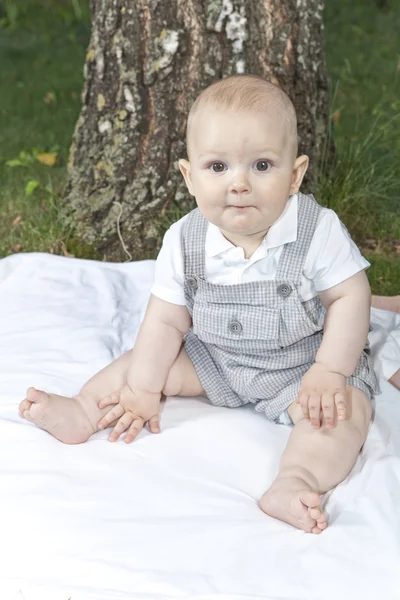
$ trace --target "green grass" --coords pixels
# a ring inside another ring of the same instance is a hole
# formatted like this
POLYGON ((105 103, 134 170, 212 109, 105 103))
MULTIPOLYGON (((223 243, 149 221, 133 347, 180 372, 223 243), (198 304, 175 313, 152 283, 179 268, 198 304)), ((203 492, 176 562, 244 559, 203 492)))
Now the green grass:
MULTIPOLYGON (((0 257, 15 252, 41 251, 96 258, 92 250, 73 239, 73 232, 66 229, 60 218, 60 202, 69 145, 80 106, 80 94, 83 81, 82 69, 90 32, 89 12, 86 0, 0 0, 0 257), (57 152, 57 161, 54 167, 42 166, 35 157, 41 152, 57 152), (23 150, 23 166, 7 167, 6 161, 17 159, 23 150), (28 197, 25 190, 30 181, 35 188, 28 197)), ((400 169, 400 61, 398 41, 400 26, 400 5, 394 0, 384 9, 379 9, 375 0, 331 0, 326 2, 325 21, 326 54, 332 102, 333 136, 337 150, 337 161, 322 171, 315 195, 320 202, 336 210, 372 265, 368 272, 374 294, 399 294, 400 213, 399 209, 400 169)))
POLYGON ((385 295, 399 294, 400 283, 400 66, 400 53, 398 39, 400 27, 400 6, 397 0, 389 0, 385 8, 379 9, 376 0, 353 0, 350 5, 344 0, 331 0, 326 2, 325 17, 325 47, 332 103, 331 110, 333 117, 333 136, 337 150, 338 160, 331 174, 324 173, 318 189, 318 199, 338 212, 372 266, 367 272, 374 293, 385 295))
MULTIPOLYGON (((69 0, 22 0, 18 2, 4 1, 0 3, 0 113, 0 257, 14 252, 44 251, 54 253, 65 253, 71 250, 71 232, 65 229, 60 220, 59 197, 62 192, 68 151, 74 126, 79 113, 81 92, 83 80, 82 70, 90 33, 89 11, 86 3, 69 0), (58 151, 57 163, 51 168, 43 166, 35 160, 23 167, 8 167, 4 161, 16 159, 22 150, 33 156, 37 151, 58 151), (32 195, 26 196, 25 189, 28 182, 33 180, 41 182, 32 195), (11 16, 5 5, 17 7, 11 16)), ((73 247, 76 256, 88 256, 87 248, 78 247, 73 247)))

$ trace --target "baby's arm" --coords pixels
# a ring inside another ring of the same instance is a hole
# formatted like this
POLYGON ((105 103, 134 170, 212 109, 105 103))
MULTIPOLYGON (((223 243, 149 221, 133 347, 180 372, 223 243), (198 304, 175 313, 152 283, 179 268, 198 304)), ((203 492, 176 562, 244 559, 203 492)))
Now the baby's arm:
POLYGON ((324 366, 330 371, 336 372, 348 377, 352 375, 356 367, 358 360, 366 342, 369 330, 370 320, 371 294, 369 283, 365 271, 361 271, 332 288, 318 293, 327 311, 325 320, 323 341, 316 356, 316 362, 324 366))
POLYGON ((327 310, 324 327, 323 341, 316 355, 316 362, 304 376, 297 401, 301 406, 306 417, 310 418, 313 427, 319 427, 321 404, 326 424, 332 427, 334 423, 334 408, 336 404, 339 419, 345 419, 345 378, 353 374, 366 341, 369 329, 371 296, 370 288, 365 271, 361 271, 339 284, 327 290, 319 292, 320 297, 324 306, 327 310))
POLYGON ((166 382, 171 367, 179 352, 184 334, 188 331, 191 325, 191 317, 185 305, 178 305, 167 302, 155 296, 151 295, 132 353, 132 360, 127 375, 127 382, 123 389, 106 399, 100 401, 99 406, 103 408, 110 404, 117 404, 99 423, 100 428, 108 427, 114 420, 119 419, 109 439, 114 442, 124 431, 129 430, 125 438, 126 443, 132 441, 142 429, 148 420, 152 432, 158 431, 158 413, 161 394, 166 382))
POLYGON ((151 295, 145 315, 136 340, 132 355, 132 362, 127 375, 127 381, 129 386, 153 392, 161 393, 172 365, 181 347, 184 334, 188 331, 191 325, 191 318, 186 306, 173 304, 151 295))

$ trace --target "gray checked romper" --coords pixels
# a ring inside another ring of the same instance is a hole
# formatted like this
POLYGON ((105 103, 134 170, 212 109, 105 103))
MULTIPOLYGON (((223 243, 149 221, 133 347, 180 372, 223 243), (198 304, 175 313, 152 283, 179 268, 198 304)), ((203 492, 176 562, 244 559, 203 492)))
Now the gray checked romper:
MULTIPOLYGON (((315 361, 315 356, 321 344, 325 310, 319 296, 303 302, 298 291, 305 261, 321 208, 312 196, 299 194, 298 211, 298 233, 296 241, 285 244, 280 259, 275 280, 259 281, 228 285, 212 284, 205 279, 205 241, 208 223, 196 207, 185 222, 182 239, 184 274, 184 291, 187 306, 192 318, 192 326, 185 336, 183 343, 211 403, 218 406, 237 407, 250 403, 255 404, 256 411, 263 412, 273 421, 296 399, 302 377, 315 361)), ((360 358, 353 376, 347 378, 347 383, 364 391, 370 398, 379 391, 379 385, 373 369, 367 344, 360 358)))

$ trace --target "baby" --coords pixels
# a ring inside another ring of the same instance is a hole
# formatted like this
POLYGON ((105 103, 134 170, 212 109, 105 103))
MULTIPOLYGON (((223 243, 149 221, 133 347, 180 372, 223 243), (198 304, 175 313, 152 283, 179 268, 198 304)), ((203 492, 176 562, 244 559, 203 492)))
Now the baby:
POLYGON ((298 192, 308 165, 308 156, 297 156, 297 126, 294 106, 282 90, 257 76, 237 75, 216 82, 202 92, 190 110, 187 129, 188 160, 180 159, 179 168, 198 207, 169 228, 156 263, 155 278, 149 303, 134 348, 97 373, 73 399, 29 388, 19 408, 19 414, 67 444, 83 443, 97 430, 115 425, 108 439, 115 442, 126 431, 125 442, 132 442, 147 422, 150 432, 160 432, 159 413, 161 396, 206 396, 213 405, 235 407, 251 403, 270 420, 293 427, 275 480, 259 501, 262 511, 305 531, 318 534, 328 526, 320 505, 321 495, 336 486, 348 475, 366 438, 371 418, 371 397, 380 390, 369 357, 367 341, 370 313, 370 290, 365 270, 370 264, 362 257, 335 213, 318 205, 313 197, 298 192))

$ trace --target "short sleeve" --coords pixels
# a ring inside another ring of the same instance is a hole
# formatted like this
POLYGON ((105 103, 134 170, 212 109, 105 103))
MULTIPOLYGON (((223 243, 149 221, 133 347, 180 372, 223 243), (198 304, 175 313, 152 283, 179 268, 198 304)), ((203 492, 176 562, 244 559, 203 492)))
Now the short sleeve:
POLYGON ((362 270, 366 269, 371 265, 361 254, 358 248, 351 238, 346 228, 332 209, 322 209, 320 218, 314 234, 304 266, 304 275, 313 282, 316 291, 323 291, 335 286, 362 270))
POLYGON ((154 281, 151 289, 151 293, 161 299, 173 304, 182 305, 186 305, 183 284, 184 276, 183 259, 181 247, 181 243, 182 227, 187 215, 169 227, 164 236, 162 246, 156 260, 154 281))

